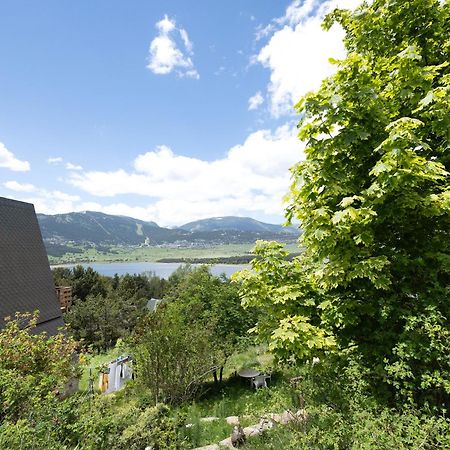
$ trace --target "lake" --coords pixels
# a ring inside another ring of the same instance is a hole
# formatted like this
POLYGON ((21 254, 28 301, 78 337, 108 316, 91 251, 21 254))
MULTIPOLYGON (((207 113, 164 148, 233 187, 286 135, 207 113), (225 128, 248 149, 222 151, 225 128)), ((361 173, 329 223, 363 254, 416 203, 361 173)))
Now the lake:
MULTIPOLYGON (((136 262, 116 263, 93 263, 71 264, 54 265, 50 268, 59 267, 66 267, 71 268, 77 265, 81 265, 84 267, 91 267, 96 271, 105 276, 114 276, 114 274, 123 275, 127 273, 132 274, 139 274, 145 272, 153 272, 158 276, 166 279, 183 263, 169 263, 147 262, 136 262)), ((229 277, 234 273, 238 271, 250 267, 245 265, 210 264, 211 273, 215 275, 219 275, 223 273, 229 277)), ((199 264, 192 264, 192 266, 199 266, 199 264)))

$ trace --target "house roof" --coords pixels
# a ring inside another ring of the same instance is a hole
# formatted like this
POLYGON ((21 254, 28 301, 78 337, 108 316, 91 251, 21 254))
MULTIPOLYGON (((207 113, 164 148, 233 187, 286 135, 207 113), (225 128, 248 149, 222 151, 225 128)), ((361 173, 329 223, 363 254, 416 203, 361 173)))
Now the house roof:
POLYGON ((17 312, 32 312, 36 310, 40 311, 37 331, 46 331, 50 334, 55 334, 58 327, 64 326, 59 303, 56 297, 54 285, 43 241, 33 205, 31 204, 0 197, 0 329, 5 326, 4 317, 13 316, 17 312))

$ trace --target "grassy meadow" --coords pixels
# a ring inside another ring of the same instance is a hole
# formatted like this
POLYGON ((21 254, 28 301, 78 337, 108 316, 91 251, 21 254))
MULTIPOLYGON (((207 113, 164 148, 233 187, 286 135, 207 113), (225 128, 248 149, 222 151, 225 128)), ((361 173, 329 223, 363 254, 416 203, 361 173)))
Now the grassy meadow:
MULTIPOLYGON (((85 249, 80 253, 67 253, 61 257, 47 256, 51 265, 60 264, 87 263, 92 262, 154 262, 167 258, 181 259, 198 258, 222 258, 240 256, 250 253, 255 244, 228 244, 203 248, 178 248, 156 247, 111 247, 108 252, 98 250, 94 248, 85 249)), ((288 244, 287 249, 293 252, 298 251, 298 247, 294 244, 288 244)))

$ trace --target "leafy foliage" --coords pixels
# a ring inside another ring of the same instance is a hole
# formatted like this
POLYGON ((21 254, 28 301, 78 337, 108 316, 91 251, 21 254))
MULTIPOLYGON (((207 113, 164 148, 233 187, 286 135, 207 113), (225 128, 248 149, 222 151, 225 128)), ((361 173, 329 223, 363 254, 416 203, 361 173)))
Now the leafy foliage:
POLYGON ((52 398, 76 372, 73 362, 73 353, 75 349, 75 342, 63 334, 58 334, 49 338, 45 333, 34 333, 38 318, 38 312, 33 315, 27 314, 17 314, 15 318, 7 318, 5 327, 0 333, 0 422, 4 420, 18 420, 27 416, 39 402, 43 401, 48 397, 52 398))
POLYGON ((315 364, 306 364, 291 370, 291 374, 296 374, 291 392, 297 400, 297 408, 303 405, 308 415, 307 420, 284 427, 277 427, 261 437, 250 440, 245 448, 254 450, 270 448, 297 449, 346 449, 356 450, 365 449, 369 450, 414 449, 441 449, 448 448, 450 444, 450 421, 446 415, 430 415, 428 410, 419 411, 413 408, 408 408, 401 412, 380 404, 371 392, 371 386, 366 375, 370 371, 361 364, 361 357, 352 351, 347 351, 344 355, 330 357, 315 364))
POLYGON ((240 342, 244 341, 248 331, 255 323, 255 313, 244 309, 241 304, 239 294, 239 287, 224 276, 213 276, 206 265, 193 269, 189 266, 185 266, 173 274, 169 280, 172 284, 172 288, 165 297, 169 308, 176 308, 178 314, 182 316, 185 323, 210 330, 211 343, 218 358, 217 365, 223 367, 228 357, 238 349, 240 342))
POLYGON ((91 346, 98 351, 105 351, 113 347, 119 338, 123 338, 129 336, 140 318, 144 316, 146 312, 146 299, 133 297, 129 298, 124 298, 120 296, 115 292, 111 292, 105 297, 100 295, 94 296, 89 296, 83 301, 76 302, 69 312, 65 314, 64 318, 71 332, 76 340, 81 342, 85 346, 91 346))
POLYGON ((163 449, 175 449, 180 448, 178 444, 177 427, 177 421, 170 416, 171 411, 165 404, 157 404, 156 406, 148 408, 141 413, 136 422, 124 429, 118 441, 116 449, 131 450, 141 450, 148 447, 156 450, 163 449))
POLYGON ((331 332, 323 327, 320 312, 326 307, 326 301, 323 295, 319 294, 309 280, 307 271, 298 263, 286 260, 287 252, 283 250, 283 245, 275 242, 258 241, 254 250, 256 258, 252 262, 252 271, 240 271, 234 278, 243 282, 241 290, 243 297, 243 306, 259 308, 258 323, 252 331, 257 333, 262 342, 269 342, 269 349, 276 355, 279 360, 285 361, 294 359, 299 364, 311 355, 335 347, 335 340, 331 332))
POLYGON ((136 329, 133 338, 133 351, 136 363, 139 383, 149 389, 153 398, 152 404, 163 402, 170 404, 177 404, 192 399, 197 393, 204 378, 214 366, 214 355, 210 343, 210 333, 207 329, 186 324, 174 308, 170 309, 160 306, 154 314, 148 314, 136 329))
POLYGON ((295 107, 301 116, 299 137, 305 144, 306 159, 292 168, 293 181, 289 195, 288 219, 299 219, 304 233, 300 240, 306 251, 291 263, 281 261, 282 250, 274 244, 260 244, 256 251, 263 261, 254 260, 255 275, 244 272, 244 300, 248 305, 264 306, 269 314, 274 312, 274 320, 259 323, 259 328, 270 337, 274 350, 301 358, 322 349, 357 347, 376 384, 388 383, 396 394, 413 401, 441 403, 448 401, 450 392, 449 327, 449 203, 450 73, 450 3, 431 0, 392 2, 379 0, 361 6, 354 12, 336 10, 325 19, 325 28, 340 22, 346 33, 347 58, 337 62, 338 73, 324 81, 319 92, 307 94, 295 107))
POLYGON ((168 283, 165 279, 162 279, 151 272, 147 272, 139 275, 132 275, 128 274, 118 277, 116 290, 118 295, 124 298, 128 298, 133 297, 150 299, 151 298, 155 298, 159 299, 163 298, 166 292, 168 283))
POLYGON ((97 351, 105 351, 113 347, 119 338, 124 338, 130 335, 140 318, 147 314, 146 306, 147 300, 153 297, 160 298, 164 295, 167 288, 167 281, 156 276, 152 273, 119 276, 109 277, 103 276, 89 267, 76 266, 72 269, 59 267, 53 270, 53 277, 56 285, 72 286, 74 299, 73 305, 70 311, 65 314, 65 320, 72 335, 86 347, 90 346, 97 351))
POLYGON ((83 393, 64 398, 63 389, 67 380, 78 373, 73 356, 75 345, 73 339, 61 334, 49 337, 44 333, 36 333, 37 315, 18 314, 15 319, 8 319, 6 326, 0 333, 0 448, 5 450, 76 449, 102 450, 109 448, 119 449, 143 448, 147 445, 162 449, 176 448, 177 432, 177 423, 166 406, 160 405, 155 408, 138 408, 130 406, 121 411, 112 405, 115 399, 102 396, 92 398, 83 393))
POLYGON ((194 398, 206 376, 213 374, 216 381, 222 380, 223 367, 228 357, 237 350, 240 341, 245 335, 253 320, 250 312, 243 309, 240 303, 237 286, 224 276, 218 277, 212 275, 206 265, 193 269, 188 266, 183 266, 172 275, 169 280, 170 289, 155 313, 147 315, 139 324, 134 334, 132 348, 136 357, 141 382, 150 389, 154 398, 154 404, 160 401, 175 404, 194 398))
POLYGON ((56 286, 71 286, 73 297, 84 301, 89 295, 100 295, 105 296, 108 288, 108 281, 107 277, 104 277, 90 267, 85 268, 81 265, 77 265, 72 269, 61 267, 55 268, 52 272, 54 280, 56 286))

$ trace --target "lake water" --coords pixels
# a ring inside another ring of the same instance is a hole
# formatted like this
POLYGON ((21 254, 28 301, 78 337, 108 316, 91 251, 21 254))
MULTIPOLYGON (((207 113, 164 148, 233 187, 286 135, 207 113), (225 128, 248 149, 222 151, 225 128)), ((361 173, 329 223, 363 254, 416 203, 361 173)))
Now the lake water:
MULTIPOLYGON (((123 275, 127 273, 132 274, 139 274, 145 272, 153 272, 158 276, 166 279, 183 263, 169 263, 147 262, 127 262, 125 263, 82 263, 82 267, 91 267, 96 271, 105 276, 114 276, 114 274, 123 275)), ((211 273, 215 275, 219 275, 223 273, 229 277, 235 272, 249 267, 245 265, 238 265, 216 264, 210 266, 211 273)), ((71 268, 79 264, 65 264, 61 265, 50 266, 53 267, 67 267, 71 268)), ((198 266, 198 264, 192 264, 192 266, 198 266)))

